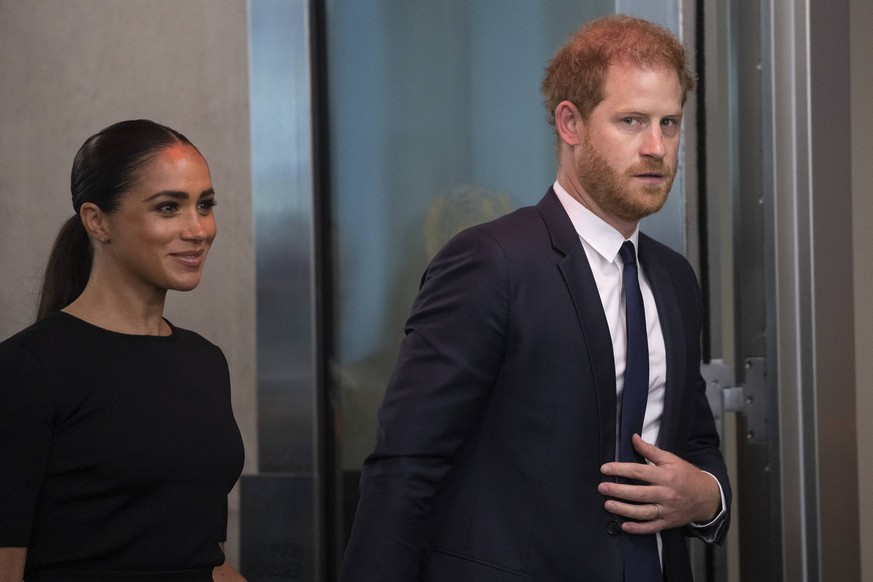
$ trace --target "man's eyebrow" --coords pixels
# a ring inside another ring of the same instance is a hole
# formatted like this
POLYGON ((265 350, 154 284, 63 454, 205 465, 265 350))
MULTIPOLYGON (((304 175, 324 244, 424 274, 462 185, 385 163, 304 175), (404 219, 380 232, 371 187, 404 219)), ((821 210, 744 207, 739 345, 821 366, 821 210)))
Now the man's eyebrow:
MULTIPOLYGON (((632 109, 617 111, 616 114, 617 117, 653 117, 653 113, 632 109)), ((665 114, 660 118, 681 118, 684 114, 683 109, 675 112, 665 114)))

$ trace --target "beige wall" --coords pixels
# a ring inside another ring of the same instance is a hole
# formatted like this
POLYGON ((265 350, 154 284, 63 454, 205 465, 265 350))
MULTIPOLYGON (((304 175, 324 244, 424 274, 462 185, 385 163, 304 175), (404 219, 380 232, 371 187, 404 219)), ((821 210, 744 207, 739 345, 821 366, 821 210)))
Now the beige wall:
MULTIPOLYGON (((209 258, 203 283, 190 294, 171 294, 166 315, 175 324, 198 331, 224 349, 231 369, 235 410, 246 444, 248 473, 256 469, 254 259, 252 227, 247 66, 247 10, 245 0, 0 0, 0 285, 0 340, 28 324, 32 319, 44 261, 59 225, 72 214, 68 178, 74 152, 90 134, 118 120, 147 117, 184 132, 202 151, 210 165, 219 203, 216 211, 220 232, 209 258)), ((236 533, 232 527, 228 545, 232 559, 236 551, 236 533)), ((238 505, 236 494, 231 497, 232 511, 238 505)))
POLYGON ((861 538, 862 582, 873 582, 873 440, 870 436, 873 432, 873 330, 873 302, 870 290, 873 286, 873 165, 873 70, 869 58, 873 51, 873 3, 868 0, 853 0, 851 6, 851 74, 852 112, 853 216, 856 336, 856 375, 859 488, 859 507, 861 538))

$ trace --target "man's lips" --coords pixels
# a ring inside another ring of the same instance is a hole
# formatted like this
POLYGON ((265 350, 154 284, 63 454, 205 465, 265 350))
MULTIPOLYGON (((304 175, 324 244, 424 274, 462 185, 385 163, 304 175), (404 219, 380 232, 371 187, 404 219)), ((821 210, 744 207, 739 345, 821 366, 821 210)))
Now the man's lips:
POLYGON ((634 178, 647 182, 662 182, 665 178, 664 174, 658 173, 637 173, 639 174, 634 174, 634 178))
POLYGON ((640 164, 635 167, 629 168, 628 173, 636 178, 647 179, 664 179, 668 174, 668 169, 662 164, 640 164))

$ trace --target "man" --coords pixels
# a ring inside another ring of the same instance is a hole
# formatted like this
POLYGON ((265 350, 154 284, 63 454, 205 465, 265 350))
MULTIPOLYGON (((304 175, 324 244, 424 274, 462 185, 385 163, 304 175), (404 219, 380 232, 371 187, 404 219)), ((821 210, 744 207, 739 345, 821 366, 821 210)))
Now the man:
POLYGON ((637 231, 639 220, 663 206, 677 168, 683 102, 694 84, 681 44, 666 30, 639 19, 615 15, 584 25, 552 59, 542 87, 557 136, 559 169, 556 182, 539 204, 464 231, 447 244, 428 266, 380 412, 376 449, 365 463, 361 483, 362 492, 342 574, 342 581, 570 581, 692 580, 685 535, 721 543, 727 530, 730 488, 700 370, 699 289, 686 259, 637 231))

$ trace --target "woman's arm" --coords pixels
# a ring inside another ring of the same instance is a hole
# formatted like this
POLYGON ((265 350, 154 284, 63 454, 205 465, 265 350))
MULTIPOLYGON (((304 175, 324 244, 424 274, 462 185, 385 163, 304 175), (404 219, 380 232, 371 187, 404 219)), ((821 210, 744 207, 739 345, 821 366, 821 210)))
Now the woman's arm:
MULTIPOLYGON (((246 579, 225 560, 223 564, 214 568, 213 571, 213 582, 246 582, 246 579)), ((224 544, 223 542, 218 544, 224 552, 224 544)), ((5 581, 0 574, 0 582, 5 582, 5 581)))
POLYGON ((0 582, 21 582, 23 578, 27 549, 26 547, 2 547, 0 550, 0 582))

